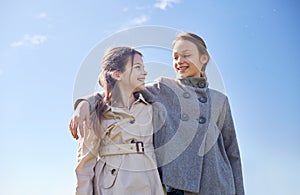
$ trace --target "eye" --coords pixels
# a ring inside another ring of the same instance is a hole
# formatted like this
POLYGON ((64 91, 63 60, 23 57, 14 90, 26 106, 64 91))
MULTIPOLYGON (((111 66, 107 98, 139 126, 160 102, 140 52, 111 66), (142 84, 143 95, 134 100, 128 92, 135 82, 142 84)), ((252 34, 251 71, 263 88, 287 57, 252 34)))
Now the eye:
POLYGON ((190 57, 192 55, 188 54, 184 54, 183 57, 186 58, 190 57))
POLYGON ((136 64, 136 66, 135 64, 133 68, 137 70, 138 70, 142 69, 142 65, 140 64, 136 64))

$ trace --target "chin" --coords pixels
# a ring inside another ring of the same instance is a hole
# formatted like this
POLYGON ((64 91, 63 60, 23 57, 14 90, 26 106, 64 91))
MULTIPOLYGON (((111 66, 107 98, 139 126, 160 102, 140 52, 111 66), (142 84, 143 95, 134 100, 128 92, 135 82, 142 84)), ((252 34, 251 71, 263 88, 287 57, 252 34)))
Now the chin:
POLYGON ((144 85, 137 87, 134 91, 134 92, 144 90, 145 89, 145 85, 144 85))
POLYGON ((177 73, 177 78, 184 78, 189 77, 185 74, 177 73))

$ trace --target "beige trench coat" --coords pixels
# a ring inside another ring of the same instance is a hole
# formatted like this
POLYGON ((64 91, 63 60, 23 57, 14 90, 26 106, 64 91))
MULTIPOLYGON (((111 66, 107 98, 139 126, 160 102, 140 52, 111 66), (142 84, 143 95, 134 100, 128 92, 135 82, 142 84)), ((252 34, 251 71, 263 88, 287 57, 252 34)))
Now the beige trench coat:
POLYGON ((79 139, 78 154, 78 164, 76 168, 77 182, 76 195, 111 195, 127 194, 130 195, 159 195, 164 194, 164 192, 158 172, 154 151, 153 144, 152 106, 146 102, 141 94, 129 110, 121 108, 111 107, 103 114, 103 119, 100 126, 94 112, 91 117, 93 121, 93 129, 86 129, 81 132, 84 135, 79 139))

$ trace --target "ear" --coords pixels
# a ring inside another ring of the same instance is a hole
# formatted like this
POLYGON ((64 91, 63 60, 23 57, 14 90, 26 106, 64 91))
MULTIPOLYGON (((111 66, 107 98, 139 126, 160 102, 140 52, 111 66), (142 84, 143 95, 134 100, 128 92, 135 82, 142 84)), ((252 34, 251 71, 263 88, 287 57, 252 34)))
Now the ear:
POLYGON ((209 59, 208 55, 206 54, 204 54, 200 56, 200 63, 203 65, 207 63, 209 59))
POLYGON ((111 74, 112 78, 114 78, 116 80, 121 80, 121 73, 118 71, 113 71, 111 74))

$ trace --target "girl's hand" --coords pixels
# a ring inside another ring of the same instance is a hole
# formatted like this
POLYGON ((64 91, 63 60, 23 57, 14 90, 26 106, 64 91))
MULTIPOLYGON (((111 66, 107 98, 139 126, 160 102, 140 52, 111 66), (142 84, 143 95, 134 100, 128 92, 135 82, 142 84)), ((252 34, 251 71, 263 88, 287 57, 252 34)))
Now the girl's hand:
POLYGON ((75 138, 77 140, 79 138, 78 131, 79 130, 81 136, 83 136, 83 129, 85 124, 85 128, 91 129, 90 128, 90 113, 89 102, 87 101, 81 101, 78 105, 73 114, 70 121, 69 126, 70 131, 74 139, 75 138))

